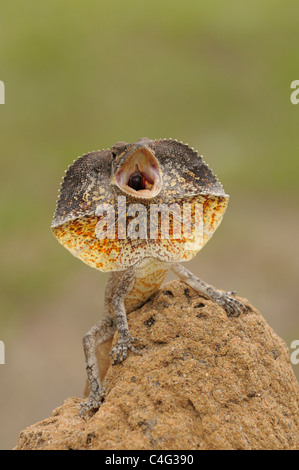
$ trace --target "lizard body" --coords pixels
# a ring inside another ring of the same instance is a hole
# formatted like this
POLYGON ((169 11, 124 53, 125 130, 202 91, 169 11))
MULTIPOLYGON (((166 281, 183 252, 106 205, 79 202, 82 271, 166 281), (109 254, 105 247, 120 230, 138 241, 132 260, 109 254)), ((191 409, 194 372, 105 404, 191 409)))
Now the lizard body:
POLYGON ((90 153, 78 158, 69 168, 63 181, 52 227, 53 232, 59 242, 75 256, 96 269, 111 272, 106 288, 104 316, 85 336, 83 340, 89 386, 89 398, 82 405, 80 413, 82 417, 89 409, 97 409, 102 403, 105 393, 101 377, 101 366, 97 358, 97 351, 100 345, 110 344, 116 330, 119 334, 119 342, 110 353, 114 363, 124 361, 129 351, 140 354, 133 344, 137 339, 131 337, 127 322, 127 314, 139 307, 160 287, 171 268, 182 281, 222 305, 229 315, 238 314, 246 309, 244 305, 229 293, 218 291, 196 277, 179 263, 192 259, 211 237, 220 224, 228 202, 228 198, 217 178, 198 154, 187 145, 170 139, 156 140, 143 138, 133 144, 119 142, 109 149, 90 153))
POLYGON ((134 283, 132 289, 125 299, 125 307, 127 314, 135 310, 141 306, 157 291, 164 281, 170 267, 169 263, 157 260, 157 259, 149 257, 140 262, 136 271, 135 270, 134 283))

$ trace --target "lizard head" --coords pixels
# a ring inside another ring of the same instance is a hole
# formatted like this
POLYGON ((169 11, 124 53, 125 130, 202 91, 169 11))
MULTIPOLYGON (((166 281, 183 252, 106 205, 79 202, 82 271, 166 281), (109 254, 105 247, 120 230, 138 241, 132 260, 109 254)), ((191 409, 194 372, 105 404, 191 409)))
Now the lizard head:
POLYGON ((129 196, 144 199, 151 199, 157 196, 160 192, 162 188, 162 171, 159 163, 149 145, 152 141, 148 139, 144 138, 133 144, 128 144, 124 142, 118 142, 110 149, 113 157, 112 166, 112 184, 116 185, 122 192, 129 196))
POLYGON ((186 144, 170 139, 152 140, 143 138, 132 144, 117 141, 110 149, 91 152, 76 159, 68 169, 62 183, 52 226, 52 230, 58 241, 74 255, 89 265, 103 271, 114 271, 126 269, 141 259, 149 256, 167 262, 177 262, 192 259, 211 237, 220 224, 228 202, 228 198, 219 181, 200 155, 186 144), (190 237, 185 234, 185 219, 194 225, 198 205, 202 210, 202 235, 195 244, 189 243, 190 237), (167 217, 161 216, 165 208, 169 211, 167 217), (156 212, 151 212, 153 207, 156 212))

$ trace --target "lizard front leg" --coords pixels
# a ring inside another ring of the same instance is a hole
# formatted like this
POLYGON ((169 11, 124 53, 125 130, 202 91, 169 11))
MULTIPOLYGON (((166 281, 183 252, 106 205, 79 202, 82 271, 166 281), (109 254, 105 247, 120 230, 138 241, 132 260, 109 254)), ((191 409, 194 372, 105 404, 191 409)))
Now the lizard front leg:
POLYGON ((123 361, 127 356, 128 350, 138 354, 142 354, 132 346, 132 342, 139 340, 131 336, 129 331, 124 303, 125 296, 131 291, 135 278, 135 265, 123 273, 119 272, 112 273, 106 286, 105 295, 105 317, 101 320, 84 336, 83 341, 89 389, 89 397, 87 401, 80 404, 80 416, 83 417, 90 409, 98 409, 101 405, 104 399, 105 393, 105 389, 101 382, 98 359, 96 351, 99 346, 112 339, 117 328, 119 335, 119 340, 115 348, 110 351, 110 354, 113 358, 113 364, 123 361))
POLYGON ((172 269, 178 276, 182 281, 197 291, 206 295, 214 301, 221 305, 225 310, 228 316, 237 316, 244 312, 247 308, 243 303, 231 296, 235 294, 234 292, 222 292, 215 289, 211 286, 205 282, 201 280, 190 271, 177 262, 172 267, 172 269))
POLYGON ((114 310, 116 324, 119 335, 119 339, 117 345, 111 350, 110 354, 113 359, 113 365, 121 362, 125 360, 129 350, 137 354, 141 354, 132 344, 133 342, 138 341, 138 338, 133 338, 129 331, 125 307, 124 303, 125 297, 131 292, 135 279, 135 275, 136 265, 127 269, 123 276, 120 279, 116 288, 113 293, 111 302, 114 310))

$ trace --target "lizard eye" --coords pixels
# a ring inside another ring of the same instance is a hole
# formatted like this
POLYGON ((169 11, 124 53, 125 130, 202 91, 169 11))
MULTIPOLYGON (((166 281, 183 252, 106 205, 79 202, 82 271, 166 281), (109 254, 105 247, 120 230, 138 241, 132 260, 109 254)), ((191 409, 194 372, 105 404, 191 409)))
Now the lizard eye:
POLYGON ((116 143, 111 147, 111 151, 113 158, 115 158, 125 151, 128 144, 125 142, 120 141, 116 143))

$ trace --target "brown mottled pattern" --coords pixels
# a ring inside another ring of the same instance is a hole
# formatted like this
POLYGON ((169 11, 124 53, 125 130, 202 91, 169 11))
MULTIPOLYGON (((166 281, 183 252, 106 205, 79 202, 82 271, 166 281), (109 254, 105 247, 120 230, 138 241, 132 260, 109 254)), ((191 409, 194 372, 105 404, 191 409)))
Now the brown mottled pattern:
MULTIPOLYGON (((133 265, 138 261, 146 257, 150 257, 169 262, 187 261, 193 258, 212 236, 215 231, 221 222, 229 198, 218 196, 199 196, 191 198, 187 198, 185 202, 192 203, 199 203, 203 204, 203 243, 195 250, 186 249, 186 239, 161 239, 161 231, 158 231, 158 239, 133 239, 126 238, 125 240, 113 239, 101 239, 96 238, 96 226, 100 218, 92 215, 79 218, 65 223, 57 227, 53 227, 53 232, 59 242, 75 256, 87 264, 102 271, 116 271, 123 270, 133 265)), ((116 235, 118 229, 116 219, 116 235)))

